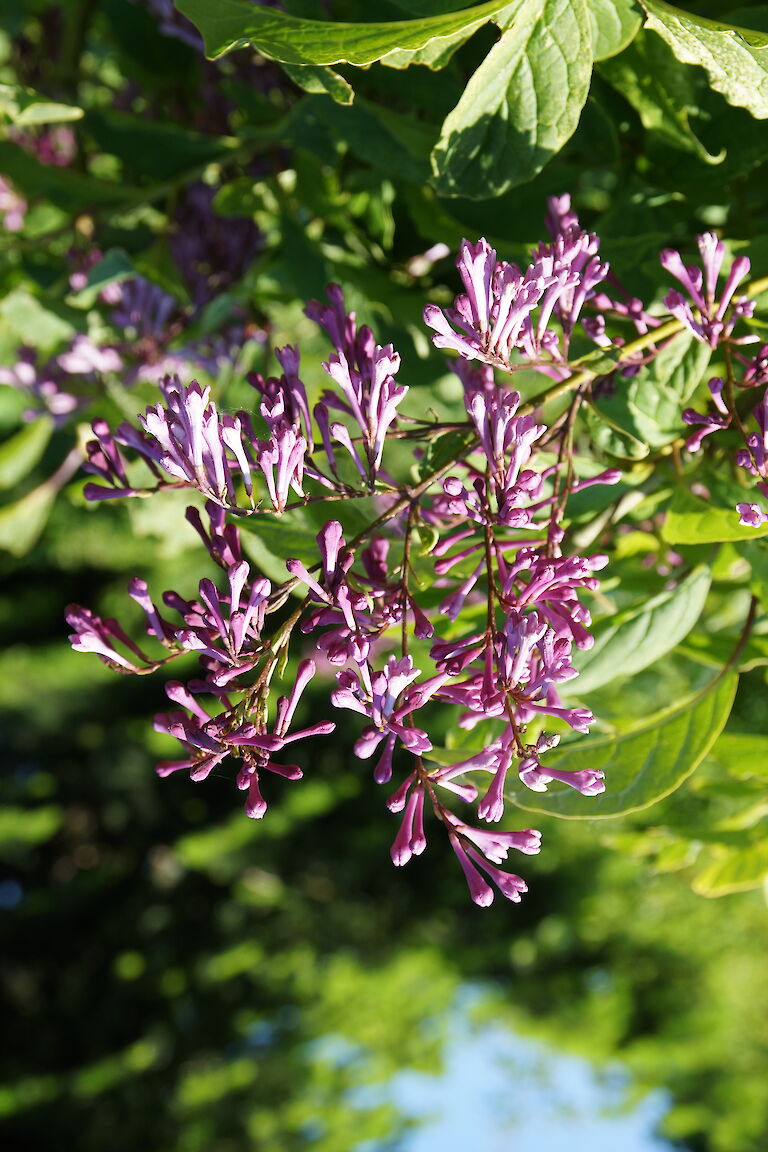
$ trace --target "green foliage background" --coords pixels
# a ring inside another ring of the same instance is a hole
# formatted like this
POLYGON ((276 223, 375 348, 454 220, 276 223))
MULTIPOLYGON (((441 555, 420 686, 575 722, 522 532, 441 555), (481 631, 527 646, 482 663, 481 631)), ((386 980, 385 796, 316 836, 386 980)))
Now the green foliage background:
MULTIPOLYGON (((528 863, 528 901, 477 912, 440 843, 398 875, 387 859, 394 828, 374 785, 351 761, 352 728, 322 746, 303 786, 278 797, 263 825, 244 820, 229 779, 156 781, 151 766, 166 750, 146 722, 162 698, 157 684, 120 678, 66 648, 63 608, 73 599, 122 618, 128 577, 190 593, 202 574, 192 532, 179 527, 184 499, 87 509, 78 478, 51 488, 74 431, 22 422, 23 397, 0 388, 3 584, 0 695, 7 803, 0 820, 7 906, 1 978, 9 1042, 0 1056, 0 1114, 10 1148, 104 1149, 314 1149, 349 1152, 367 1138, 377 1148, 408 1147, 394 1109, 356 1106, 353 1090, 409 1067, 438 1071, 450 1009, 462 984, 480 982, 487 1013, 596 1062, 625 1061, 640 1092, 661 1085, 671 1094, 663 1133, 691 1152, 759 1152, 768 1140, 765 920, 768 637, 759 625, 743 655, 735 704, 724 737, 711 717, 734 683, 706 688, 732 648, 752 591, 768 605, 768 566, 759 541, 734 538, 667 468, 612 560, 623 589, 586 668, 617 778, 635 779, 648 751, 626 726, 703 690, 672 724, 679 748, 702 739, 701 764, 665 780, 643 778, 642 803, 624 802, 618 786, 602 801, 623 814, 613 820, 556 819, 591 812, 556 792, 536 818, 548 850, 528 863), (702 567, 671 606, 658 567, 672 546, 702 567), (341 1035, 358 1054, 351 1063, 333 1062, 314 1041, 341 1035), (656 565, 638 576, 641 555, 656 565)), ((768 275, 767 6, 689 3, 683 17, 661 2, 528 0, 478 6, 434 0, 288 2, 288 16, 238 0, 178 5, 204 28, 211 56, 242 40, 260 49, 259 85, 242 65, 254 51, 246 45, 210 64, 192 45, 162 34, 146 6, 126 0, 75 0, 70 6, 20 0, 8 7, 0 49, 0 171, 30 204, 23 231, 1 237, 0 357, 10 365, 21 342, 50 355, 80 330, 99 334, 98 288, 138 272, 189 304, 167 242, 181 192, 199 178, 216 186, 220 214, 255 221, 265 239, 251 266, 195 322, 213 332, 238 305, 266 338, 246 341, 240 363, 216 387, 226 406, 241 404, 243 368, 268 364, 271 347, 299 339, 307 353, 309 388, 319 389, 321 348, 300 308, 334 279, 380 339, 400 349, 417 411, 457 412, 457 396, 420 323, 425 299, 446 304, 456 290, 451 260, 424 260, 429 247, 483 234, 512 260, 540 238, 546 196, 567 191, 628 289, 647 299, 661 296, 658 250, 716 226, 734 253, 749 252, 756 277, 768 275), (70 124, 80 148, 74 166, 46 167, 29 155, 12 132, 53 124, 70 124), (68 289, 69 247, 92 234, 106 255, 81 294, 68 289), (573 53, 548 56, 543 28, 563 28, 573 53), (337 23, 376 20, 384 31, 348 32, 337 23), (289 20, 333 18, 321 31, 289 20)), ((664 448, 707 363, 669 365, 651 412, 636 401, 595 412, 594 444, 642 482, 641 445, 664 448)), ((86 415, 131 415, 154 395, 112 380, 86 415)), ((602 511, 586 500, 574 524, 584 534, 602 511)), ((264 536, 250 544, 268 574, 275 558, 264 536)), ((296 517, 297 555, 317 525, 296 517)), ((656 718, 650 734, 668 750, 674 739, 656 718)), ((322 685, 307 710, 324 708, 322 685)))

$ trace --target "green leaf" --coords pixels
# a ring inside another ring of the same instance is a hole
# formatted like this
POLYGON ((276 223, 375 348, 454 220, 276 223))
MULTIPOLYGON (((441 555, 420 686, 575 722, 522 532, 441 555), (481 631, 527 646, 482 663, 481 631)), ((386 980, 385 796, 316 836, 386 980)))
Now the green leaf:
POLYGON ((755 734, 725 731, 719 738, 709 753, 708 759, 713 761, 733 776, 744 779, 751 778, 768 781, 768 736, 755 734))
POLYGON ((452 430, 430 440, 420 463, 418 471, 419 479, 423 479, 460 458, 476 443, 477 437, 473 430, 452 430))
POLYGON ((310 567, 318 561, 318 549, 316 541, 318 526, 312 521, 309 509, 294 509, 279 516, 266 514, 240 518, 238 522, 244 549, 248 557, 259 566, 261 572, 273 581, 283 581, 289 578, 285 565, 286 558, 295 558, 310 567))
POLYGON ((256 7, 246 0, 218 0, 214 5, 208 0, 180 0, 176 7, 197 26, 203 36, 208 57, 214 59, 236 48, 250 44, 265 56, 283 63, 302 65, 331 65, 345 62, 359 66, 367 66, 391 52, 402 50, 419 50, 436 40, 451 36, 471 26, 473 31, 506 7, 510 0, 494 0, 454 13, 407 21, 359 23, 327 22, 296 18, 281 12, 256 7))
POLYGON ((595 61, 601 61, 613 56, 622 51, 635 37, 642 23, 642 12, 636 0, 587 0, 592 29, 593 52, 595 61))
POLYGON ((706 897, 716 897, 760 887, 768 876, 768 841, 764 839, 757 842, 748 843, 741 847, 735 847, 728 845, 715 845, 711 851, 715 858, 693 879, 692 886, 695 892, 706 897))
POLYGON ((635 426, 642 439, 653 448, 661 447, 680 437, 685 429, 682 419, 682 410, 697 388, 710 361, 711 349, 697 340, 687 331, 665 346, 649 367, 643 370, 631 381, 628 391, 628 407, 634 418, 635 426))
POLYGON ((32 89, 18 85, 0 84, 0 115, 18 127, 29 127, 55 123, 70 122, 82 119, 83 109, 76 106, 51 101, 46 97, 32 89))
POLYGON ((717 164, 725 158, 725 149, 715 156, 709 153, 694 131, 689 120, 689 115, 698 111, 697 79, 700 75, 678 61, 669 46, 656 37, 641 32, 621 55, 603 64, 599 71, 637 112, 645 129, 656 133, 672 146, 695 154, 706 163, 717 164))
POLYGON ((5 550, 18 557, 23 556, 32 548, 46 524, 55 498, 57 489, 48 483, 44 483, 19 500, 0 509, 0 549, 5 550))
POLYGON ((43 416, 24 427, 0 446, 0 488, 12 488, 29 474, 42 457, 49 442, 53 431, 53 422, 49 417, 43 416))
POLYGON ((606 792, 593 797, 584 797, 568 786, 560 790, 540 794, 517 790, 510 798, 519 808, 567 818, 584 819, 604 819, 647 808, 679 787, 707 754, 725 725, 732 706, 738 678, 732 674, 713 681, 708 687, 681 706, 656 715, 644 725, 623 735, 582 739, 569 745, 558 755, 549 754, 543 764, 563 771, 600 770, 605 773, 606 792))
POLYGON ((646 25, 664 39, 681 62, 702 66, 706 70, 712 87, 723 95, 729 103, 747 108, 757 119, 768 119, 768 34, 737 27, 691 14, 658 0, 642 0, 647 13, 646 25))
POLYGON ((459 101, 445 121, 431 158, 435 187, 440 195, 483 199, 500 194, 536 175, 575 131, 588 94, 592 65, 591 30, 586 0, 523 0, 514 7, 514 19, 469 81, 459 101))
MULTIPOLYGON (((662 537, 667 543, 681 545, 693 545, 754 539, 768 535, 768 523, 757 528, 741 525, 735 504, 729 507, 722 507, 711 501, 706 501, 683 489, 678 489, 674 494, 662 528, 662 537)), ((749 502, 749 491, 743 491, 743 500, 749 502)))
POLYGON ((649 453, 649 449, 638 430, 633 415, 628 406, 628 393, 620 386, 620 390, 611 395, 600 396, 597 401, 589 401, 584 405, 583 410, 593 444, 603 452, 620 459, 635 460, 643 460, 649 453))
POLYGON ((380 63, 385 66, 397 69, 401 69, 414 65, 422 65, 434 71, 441 69, 447 65, 454 54, 474 33, 485 21, 481 21, 467 26, 451 36, 434 40, 421 49, 409 50, 399 50, 388 53, 380 59, 380 63))
POLYGON ((594 629, 595 643, 591 649, 574 651, 572 662, 579 672, 579 677, 565 685, 563 694, 580 697, 617 678, 632 675, 654 663, 677 645, 694 626, 704 607, 711 580, 709 570, 703 566, 693 570, 675 589, 660 593, 641 606, 611 618, 594 629))
POLYGON ((326 67, 310 65, 295 65, 283 62, 282 68, 292 81, 305 91, 311 94, 327 94, 337 103, 344 105, 352 104, 354 100, 354 92, 350 84, 341 76, 330 68, 326 67))
POLYGON ((21 287, 10 292, 0 304, 0 330, 5 329, 18 343, 30 346, 44 353, 49 353, 74 335, 74 326, 65 319, 47 308, 35 297, 21 287))

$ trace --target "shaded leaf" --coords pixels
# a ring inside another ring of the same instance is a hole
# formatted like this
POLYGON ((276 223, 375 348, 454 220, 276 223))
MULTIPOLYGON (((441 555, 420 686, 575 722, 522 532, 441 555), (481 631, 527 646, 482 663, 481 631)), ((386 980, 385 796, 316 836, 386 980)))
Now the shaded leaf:
POLYGON ((26 153, 21 147, 7 141, 0 141, 0 169, 5 177, 10 178, 19 191, 28 197, 42 196, 61 209, 82 212, 102 205, 119 204, 131 200, 140 200, 144 195, 139 190, 124 183, 106 182, 68 168, 45 165, 26 153))
POLYGON ((238 143, 234 138, 206 135, 173 123, 152 120, 112 109, 99 109, 88 112, 83 126, 104 152, 116 156, 131 169, 141 174, 141 179, 162 181, 191 169, 200 168, 231 153, 238 143))
POLYGON ((705 162, 713 164, 721 162, 725 156, 724 149, 718 156, 712 156, 696 134, 689 120, 690 114, 698 110, 696 90, 699 75, 677 60, 670 48, 658 37, 641 33, 621 55, 604 63, 599 71, 616 90, 620 92, 637 112, 646 130, 656 132, 673 146, 694 153, 705 162))
POLYGON ((682 411, 699 384, 711 357, 711 349, 697 340, 689 333, 685 332, 665 346, 652 363, 630 382, 628 393, 628 407, 634 418, 635 426, 642 439, 653 448, 660 447, 682 436, 686 427, 682 420, 682 411))
POLYGON ((624 389, 612 395, 600 396, 597 401, 589 401, 582 407, 593 444, 603 452, 620 459, 641 460, 650 454, 648 446, 643 440, 636 425, 633 414, 628 407, 628 395, 624 389))
POLYGON ((435 187, 441 195, 482 199, 497 195, 534 177, 575 131, 588 94, 592 65, 591 30, 586 0, 523 0, 513 8, 513 19, 470 80, 454 110, 447 116, 431 158, 435 187))
POLYGON ((725 725, 733 702, 738 678, 732 674, 713 681, 705 690, 678 707, 659 714, 642 726, 623 735, 582 739, 568 745, 559 755, 548 754, 544 764, 563 771, 602 770, 605 774, 606 792, 587 798, 566 785, 560 790, 539 794, 519 789, 509 796, 523 810, 576 819, 603 819, 646 808, 673 792, 695 769, 710 749, 725 725))
POLYGON ((430 440, 426 448, 418 469, 419 478, 423 479, 443 467, 460 458, 477 440, 476 432, 469 430, 452 430, 430 440))
POLYGON ((746 108, 757 118, 768 118, 768 34, 738 27, 689 13, 658 0, 642 0, 647 13, 646 25, 664 39, 681 62, 702 66, 706 70, 712 87, 723 95, 728 102, 746 108))

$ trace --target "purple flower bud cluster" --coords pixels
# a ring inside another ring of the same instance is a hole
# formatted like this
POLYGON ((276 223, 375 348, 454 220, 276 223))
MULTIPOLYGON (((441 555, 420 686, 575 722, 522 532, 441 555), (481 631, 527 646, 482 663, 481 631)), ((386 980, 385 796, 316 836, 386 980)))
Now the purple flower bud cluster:
MULTIPOLYGON (((197 677, 165 685, 173 710, 156 718, 155 727, 181 742, 183 757, 158 765, 161 776, 183 769, 197 782, 232 760, 249 817, 265 815, 264 773, 295 781, 302 768, 282 762, 285 746, 334 731, 333 721, 293 726, 307 684, 331 681, 330 704, 360 717, 354 756, 371 763, 374 781, 391 789, 387 805, 400 819, 390 851, 399 867, 425 851, 430 826, 444 829, 476 904, 489 905, 496 890, 518 902, 527 884, 504 866, 510 851, 537 853, 542 839, 536 830, 496 830, 511 795, 565 785, 590 798, 607 787, 600 769, 558 769, 556 746, 590 730, 593 713, 572 698, 576 651, 593 645, 589 599, 609 558, 599 551, 585 556, 568 535, 570 497, 589 485, 618 483, 617 468, 582 477, 572 435, 584 392, 568 355, 576 324, 597 346, 614 348, 619 373, 631 374, 645 361, 621 333, 632 325, 645 350, 661 320, 626 294, 598 256, 598 239, 581 228, 566 196, 549 201, 550 243, 538 245, 526 270, 499 260, 487 241, 462 242, 457 262, 464 289, 451 310, 428 305, 424 315, 435 345, 459 353, 452 367, 462 383, 466 420, 446 427, 412 413, 398 353, 347 311, 340 287, 329 286, 326 303, 311 301, 305 311, 327 334, 333 349, 323 366, 328 382, 313 406, 301 377, 298 346, 278 348, 279 377, 249 376, 256 400, 252 411, 222 412, 208 388, 167 375, 159 384, 160 399, 132 424, 95 421, 85 467, 97 480, 84 490, 94 500, 182 487, 205 502, 206 519, 195 504, 186 512, 223 580, 201 579, 195 601, 167 591, 162 602, 178 619, 163 616, 142 580, 134 580, 128 592, 144 613, 152 650, 146 653, 117 622, 71 607, 72 646, 95 653, 114 670, 141 675, 194 653, 200 662, 197 677), (294 509, 321 513, 314 543, 300 558, 286 553, 284 581, 266 580, 244 560, 239 525, 264 515, 290 519, 294 509), (534 368, 550 383, 532 403, 497 379, 521 367, 534 368), (551 413, 544 403, 574 378, 571 406, 551 413), (415 471, 389 446, 416 446, 415 471), (275 702, 273 685, 294 676, 275 702)), ((666 252, 662 260, 685 284, 692 302, 670 301, 675 316, 703 342, 731 347, 733 325, 750 307, 734 293, 746 270, 737 262, 718 301, 714 297, 724 254, 712 238, 701 238, 705 272, 697 274, 666 252)), ((768 496, 768 407, 757 411, 758 428, 737 458, 768 496)), ((688 443, 692 450, 734 415, 722 379, 710 382, 716 415, 684 419, 703 426, 688 443)), ((768 382, 768 348, 744 365, 742 388, 768 382)), ((130 321, 137 331, 151 329, 163 308, 149 293, 130 321)))
MULTIPOLYGON (((729 371, 733 372, 735 362, 743 368, 740 379, 733 374, 728 381, 719 376, 709 379, 708 386, 712 399, 713 410, 702 414, 693 409, 686 409, 681 416, 688 426, 699 426, 686 442, 687 451, 694 453, 700 450, 705 439, 713 434, 735 426, 744 445, 735 452, 735 463, 754 478, 757 491, 768 500, 768 345, 762 345, 755 357, 748 359, 738 352, 728 360, 729 371), (758 430, 753 432, 743 421, 736 405, 736 393, 753 390, 763 390, 751 413, 758 430)), ((758 528, 768 521, 768 512, 754 501, 743 501, 736 504, 740 525, 758 528)))
POLYGON ((748 257, 739 257, 734 260, 721 292, 718 297, 718 283, 725 257, 725 246, 713 233, 705 233, 696 238, 703 268, 685 265, 679 252, 671 249, 664 249, 660 256, 662 267, 677 279, 684 288, 688 298, 676 290, 671 290, 663 300, 670 313, 681 321, 700 342, 716 348, 721 340, 729 338, 738 319, 752 317, 755 304, 743 296, 735 296, 736 290, 749 273, 751 265, 748 257))

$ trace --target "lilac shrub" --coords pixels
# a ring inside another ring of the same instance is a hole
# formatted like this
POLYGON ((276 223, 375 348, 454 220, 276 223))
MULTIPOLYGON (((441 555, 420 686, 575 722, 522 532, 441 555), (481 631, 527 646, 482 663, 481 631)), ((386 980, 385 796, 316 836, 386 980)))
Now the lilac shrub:
MULTIPOLYGON (((698 238, 704 270, 685 266, 678 253, 665 250, 660 261, 686 291, 670 291, 661 316, 627 295, 563 196, 549 201, 549 241, 536 246, 526 269, 504 262, 486 240, 462 243, 456 263, 463 288, 450 308, 428 305, 423 313, 436 347, 458 354, 449 364, 461 383, 467 420, 451 425, 409 416, 407 375, 396 351, 355 320, 338 285, 305 309, 333 347, 323 366, 328 383, 313 405, 302 381, 299 347, 278 348, 279 377, 250 376, 254 409, 234 414, 220 410, 210 388, 167 374, 159 382, 159 398, 135 424, 95 422, 86 462, 88 500, 146 496, 165 489, 185 489, 199 497, 186 514, 222 575, 219 586, 205 577, 192 601, 168 590, 159 605, 139 578, 128 589, 146 616, 147 652, 116 622, 74 605, 68 612, 72 644, 124 674, 146 674, 194 654, 200 665, 192 679, 165 683, 171 710, 156 717, 155 728, 180 742, 182 757, 158 765, 160 776, 184 770, 195 782, 230 769, 250 817, 263 818, 272 797, 271 777, 300 780, 308 755, 292 748, 286 765, 285 747, 333 733, 334 721, 294 725, 302 694, 313 677, 336 680, 329 694, 333 708, 360 718, 354 756, 371 763, 374 781, 389 788, 388 808, 400 818, 390 854, 398 867, 425 850, 430 829, 443 827, 476 903, 490 905, 496 890, 518 902, 527 884, 504 866, 511 852, 537 853, 542 839, 536 830, 497 831, 510 785, 539 792, 561 784, 592 798, 608 787, 601 770, 561 771, 551 757, 562 737, 590 731, 591 710, 573 701, 574 651, 592 646, 590 602, 609 557, 599 551, 582 553, 569 534, 569 498, 590 485, 615 485, 622 477, 616 466, 582 476, 574 445, 575 420, 597 377, 631 379, 683 329, 725 355, 729 378, 710 381, 715 414, 683 413, 685 423, 702 425, 687 443, 693 453, 707 436, 736 422, 746 441, 735 459, 768 497, 767 345, 752 359, 743 351, 754 336, 742 331, 754 305, 742 292, 750 261, 736 259, 718 296, 725 251, 712 234, 698 238), (312 504, 328 509, 313 560, 285 555, 285 580, 269 581, 244 559, 243 528, 256 517, 279 517, 312 504), (477 732, 475 742, 446 754, 429 733, 446 728, 446 713, 457 732, 477 732), (756 433, 745 429, 733 398, 739 389, 760 393, 756 433), (372 502, 376 514, 353 533, 341 523, 348 501, 372 502), (526 401, 509 382, 522 369, 540 374, 544 388, 526 401), (272 685, 293 669, 293 686, 275 701, 272 685), (412 447, 416 471, 403 476, 402 447, 412 447), (600 355, 609 355, 609 369, 589 367, 600 355)), ((138 332, 168 325, 162 301, 134 282, 117 303, 138 332)), ((743 525, 768 519, 758 504, 738 504, 743 525)), ((193 270, 200 264, 191 247, 178 246, 193 270)))

